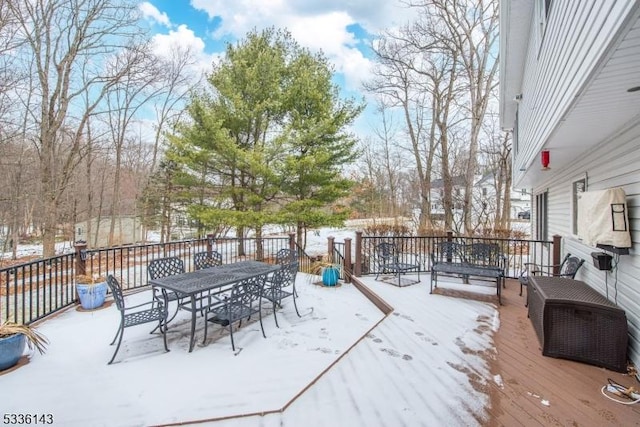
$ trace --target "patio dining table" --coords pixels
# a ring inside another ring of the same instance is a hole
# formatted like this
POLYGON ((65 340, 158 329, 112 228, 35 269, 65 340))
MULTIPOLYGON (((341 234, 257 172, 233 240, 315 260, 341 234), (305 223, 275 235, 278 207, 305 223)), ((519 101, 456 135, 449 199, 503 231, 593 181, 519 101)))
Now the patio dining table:
POLYGON ((186 309, 191 312, 191 330, 189 352, 192 352, 195 341, 195 332, 199 298, 206 292, 221 292, 230 288, 233 284, 277 271, 280 267, 275 265, 257 261, 241 261, 213 267, 151 280, 148 282, 154 287, 158 287, 176 292, 181 298, 190 298, 190 305, 180 304, 180 308, 186 309))

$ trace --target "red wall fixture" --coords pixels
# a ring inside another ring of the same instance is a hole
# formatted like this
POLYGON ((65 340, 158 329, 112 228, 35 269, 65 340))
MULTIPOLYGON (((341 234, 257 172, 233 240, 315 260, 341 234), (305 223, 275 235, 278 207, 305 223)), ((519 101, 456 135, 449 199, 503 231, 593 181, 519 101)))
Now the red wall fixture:
POLYGON ((550 157, 550 152, 547 150, 543 150, 541 153, 541 162, 543 169, 549 169, 550 157))

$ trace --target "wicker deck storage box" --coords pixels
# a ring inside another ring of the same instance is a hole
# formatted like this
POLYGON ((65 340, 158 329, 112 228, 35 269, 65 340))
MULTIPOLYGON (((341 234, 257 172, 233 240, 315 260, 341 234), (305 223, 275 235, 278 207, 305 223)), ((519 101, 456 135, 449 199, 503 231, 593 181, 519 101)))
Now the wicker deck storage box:
POLYGON ((529 285, 528 297, 529 315, 541 345, 543 355, 574 360, 602 367, 619 372, 626 372, 627 362, 628 329, 625 312, 582 281, 555 277, 532 276, 529 285))

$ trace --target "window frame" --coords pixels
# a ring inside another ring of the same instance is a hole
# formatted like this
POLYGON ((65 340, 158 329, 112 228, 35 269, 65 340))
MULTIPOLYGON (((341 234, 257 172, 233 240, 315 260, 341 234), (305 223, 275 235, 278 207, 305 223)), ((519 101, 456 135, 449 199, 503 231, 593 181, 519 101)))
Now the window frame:
POLYGON ((582 178, 572 181, 571 193, 572 195, 572 233, 574 236, 578 236, 578 195, 583 192, 586 192, 588 183, 586 174, 582 178))
POLYGON ((548 189, 542 192, 535 195, 535 208, 536 216, 535 220, 536 226, 536 240, 543 241, 548 241, 548 189))

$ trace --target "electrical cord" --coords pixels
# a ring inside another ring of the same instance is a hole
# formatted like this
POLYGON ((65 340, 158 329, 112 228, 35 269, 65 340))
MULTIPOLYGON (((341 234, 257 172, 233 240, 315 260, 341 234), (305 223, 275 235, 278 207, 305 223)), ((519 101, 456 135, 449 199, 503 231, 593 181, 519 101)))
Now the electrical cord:
POLYGON ((617 266, 618 266, 620 254, 615 254, 614 258, 615 262, 615 279, 614 283, 615 295, 614 299, 616 306, 617 304, 617 300, 618 292, 617 288, 618 278, 618 270, 617 266))
POLYGON ((617 403, 627 405, 631 405, 640 402, 640 392, 633 387, 626 387, 616 382, 611 379, 608 379, 608 384, 602 387, 601 392, 605 397, 617 403), (614 395, 622 399, 620 399, 613 397, 614 395))

